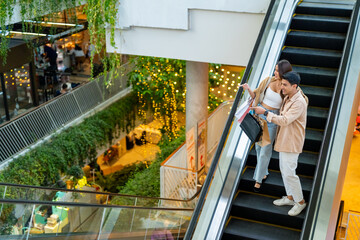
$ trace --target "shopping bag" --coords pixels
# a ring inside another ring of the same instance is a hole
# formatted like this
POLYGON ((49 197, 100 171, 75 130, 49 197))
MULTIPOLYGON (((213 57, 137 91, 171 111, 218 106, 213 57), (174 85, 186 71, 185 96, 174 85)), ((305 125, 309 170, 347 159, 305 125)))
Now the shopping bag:
POLYGON ((246 101, 242 104, 241 105, 238 109, 235 114, 235 117, 238 118, 238 121, 241 125, 241 123, 247 114, 249 113, 251 105, 252 105, 253 101, 253 99, 252 98, 248 98, 250 99, 246 101))
POLYGON ((261 136, 262 136, 262 132, 263 132, 261 124, 258 119, 254 116, 252 114, 248 113, 249 114, 246 114, 240 126, 242 129, 252 142, 258 142, 261 136))

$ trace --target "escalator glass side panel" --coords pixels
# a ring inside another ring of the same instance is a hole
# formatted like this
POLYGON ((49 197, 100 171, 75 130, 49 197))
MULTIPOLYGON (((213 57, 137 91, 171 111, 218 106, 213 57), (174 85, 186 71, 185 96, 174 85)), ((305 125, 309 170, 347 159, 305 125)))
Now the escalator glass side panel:
MULTIPOLYGON (((224 132, 222 137, 225 137, 224 144, 215 167, 214 173, 211 177, 211 184, 209 188, 202 191, 207 191, 206 200, 204 204, 193 235, 193 239, 203 239, 211 236, 217 239, 221 237, 222 231, 231 207, 231 202, 236 192, 237 185, 247 157, 251 144, 251 142, 241 129, 235 115, 230 115, 228 121, 232 123, 228 132, 224 132)), ((266 77, 271 76, 277 61, 278 56, 281 51, 282 44, 286 36, 288 26, 297 1, 276 1, 270 12, 269 17, 265 23, 265 27, 259 35, 260 42, 254 50, 253 54, 253 58, 248 65, 242 83, 247 82, 252 89, 255 89, 259 82, 266 77)), ((238 106, 247 100, 249 96, 247 92, 244 94, 240 93, 239 100, 234 102, 234 106, 238 106)))

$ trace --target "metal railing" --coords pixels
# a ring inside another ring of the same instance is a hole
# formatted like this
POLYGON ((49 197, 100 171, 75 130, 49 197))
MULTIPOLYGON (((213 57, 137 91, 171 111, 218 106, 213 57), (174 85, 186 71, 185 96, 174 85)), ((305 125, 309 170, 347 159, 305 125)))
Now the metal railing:
POLYGON ((66 124, 82 115, 108 100, 127 87, 127 74, 133 66, 126 64, 119 68, 112 82, 111 86, 106 86, 104 76, 100 76, 99 78, 85 84, 64 95, 62 95, 50 101, 45 103, 34 109, 1 126, 0 127, 0 164, 39 140, 53 133, 57 130, 61 128, 66 124))
POLYGON ((360 239, 360 212, 352 211, 350 210, 348 215, 346 232, 345 235, 345 239, 348 240, 356 239, 356 240, 360 239))

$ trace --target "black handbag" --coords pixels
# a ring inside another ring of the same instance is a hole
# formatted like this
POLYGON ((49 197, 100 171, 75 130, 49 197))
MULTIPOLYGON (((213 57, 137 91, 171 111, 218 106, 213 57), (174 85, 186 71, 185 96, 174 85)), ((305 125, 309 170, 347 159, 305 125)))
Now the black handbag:
POLYGON ((252 142, 258 142, 262 134, 262 127, 260 123, 252 114, 248 113, 244 118, 240 125, 240 126, 242 129, 252 142))

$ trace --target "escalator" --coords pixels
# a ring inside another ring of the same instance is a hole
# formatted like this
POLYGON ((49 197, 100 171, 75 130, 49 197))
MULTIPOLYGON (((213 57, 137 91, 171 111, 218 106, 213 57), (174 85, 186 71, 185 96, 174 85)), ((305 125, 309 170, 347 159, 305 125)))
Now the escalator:
POLYGON ((182 239, 186 231, 193 209, 196 204, 196 195, 190 199, 177 199, 157 198, 127 195, 83 190, 64 189, 0 183, 0 239, 150 239, 155 236, 170 235, 175 239, 182 239))
MULTIPOLYGON (((305 140, 303 151, 298 160, 297 173, 301 181, 304 198, 308 205, 302 213, 294 217, 288 215, 291 206, 279 207, 273 205, 273 201, 286 195, 279 167, 279 154, 274 151, 270 162, 268 179, 262 184, 260 193, 253 192, 254 181, 253 176, 256 164, 256 151, 240 129, 233 114, 235 110, 231 112, 220 143, 211 166, 188 230, 184 239, 323 239, 313 237, 319 211, 331 212, 331 209, 319 209, 320 203, 327 194, 323 192, 324 186, 324 176, 328 174, 329 156, 334 151, 334 136, 339 123, 339 118, 341 106, 347 106, 342 101, 350 66, 355 44, 355 35, 358 31, 360 1, 338 1, 305 0, 301 1, 292 1, 293 5, 280 1, 272 1, 242 81, 248 83, 253 90, 260 81, 273 72, 277 60, 288 59, 293 66, 293 70, 299 73, 301 77, 300 87, 309 99, 305 140), (268 63, 273 56, 276 61, 268 63)), ((248 95, 240 90, 233 105, 246 101, 248 95)))
MULTIPOLYGON (((292 63, 293 67, 301 76, 301 82, 300 86, 309 99, 305 144, 304 143, 303 153, 299 155, 297 171, 302 185, 305 202, 309 201, 313 184, 314 176, 328 116, 342 56, 353 7, 353 5, 322 3, 315 3, 302 1, 296 9, 279 59, 287 59, 292 63)), ((254 239, 299 239, 305 217, 306 211, 295 217, 287 215, 291 207, 275 207, 272 202, 276 199, 286 195, 279 167, 279 154, 274 151, 269 166, 269 179, 261 186, 261 191, 258 195, 252 191, 254 183, 253 176, 256 164, 256 152, 254 147, 249 154, 246 166, 239 185, 238 190, 231 209, 229 221, 224 231, 223 239, 245 238, 254 239)))

